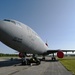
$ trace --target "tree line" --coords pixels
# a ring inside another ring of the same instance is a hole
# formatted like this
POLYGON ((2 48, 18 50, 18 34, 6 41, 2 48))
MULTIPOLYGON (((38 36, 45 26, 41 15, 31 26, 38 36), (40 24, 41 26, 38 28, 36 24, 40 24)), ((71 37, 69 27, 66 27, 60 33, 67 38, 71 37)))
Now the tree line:
POLYGON ((7 57, 11 56, 16 57, 19 55, 17 54, 6 54, 0 53, 0 57, 7 57))

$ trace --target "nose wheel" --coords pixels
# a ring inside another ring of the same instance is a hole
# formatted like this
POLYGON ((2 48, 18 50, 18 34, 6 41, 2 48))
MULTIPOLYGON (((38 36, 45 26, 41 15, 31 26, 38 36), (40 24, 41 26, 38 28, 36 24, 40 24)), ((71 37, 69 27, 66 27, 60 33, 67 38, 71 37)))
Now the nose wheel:
POLYGON ((45 56, 43 54, 42 60, 45 61, 45 56))
POLYGON ((22 65, 27 65, 27 63, 26 54, 23 54, 22 60, 21 64, 22 62, 22 65))
POLYGON ((54 57, 54 52, 53 55, 51 59, 51 60, 55 61, 56 59, 55 55, 54 57))

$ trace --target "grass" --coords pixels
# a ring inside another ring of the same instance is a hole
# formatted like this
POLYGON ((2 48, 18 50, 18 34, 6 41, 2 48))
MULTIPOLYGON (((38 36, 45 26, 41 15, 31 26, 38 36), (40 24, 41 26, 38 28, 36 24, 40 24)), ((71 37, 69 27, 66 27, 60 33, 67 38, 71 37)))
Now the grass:
POLYGON ((59 59, 59 60, 67 69, 73 73, 73 75, 75 75, 75 57, 66 57, 62 59, 59 59))

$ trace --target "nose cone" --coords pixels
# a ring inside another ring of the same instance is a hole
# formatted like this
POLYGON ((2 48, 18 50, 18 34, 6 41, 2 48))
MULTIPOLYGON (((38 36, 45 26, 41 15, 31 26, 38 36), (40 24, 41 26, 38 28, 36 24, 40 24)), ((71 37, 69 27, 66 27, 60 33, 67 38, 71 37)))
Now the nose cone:
POLYGON ((0 21, 0 41, 5 42, 6 36, 7 38, 8 30, 9 29, 7 23, 8 22, 2 21, 0 21))
POLYGON ((5 26, 3 21, 0 21, 0 39, 3 35, 4 30, 5 32, 5 26))
POLYGON ((3 27, 3 21, 0 21, 0 33, 3 27))
POLYGON ((4 33, 8 32, 7 31, 7 26, 6 22, 2 21, 0 21, 0 38, 3 34, 4 33))
POLYGON ((4 21, 0 21, 0 31, 4 29, 2 28, 6 28, 5 27, 4 21))
POLYGON ((3 28, 3 21, 0 21, 0 40, 1 42, 2 34, 4 33, 2 33, 4 29, 3 28))
POLYGON ((8 25, 6 21, 0 21, 0 31, 4 31, 7 30, 8 26, 8 25))

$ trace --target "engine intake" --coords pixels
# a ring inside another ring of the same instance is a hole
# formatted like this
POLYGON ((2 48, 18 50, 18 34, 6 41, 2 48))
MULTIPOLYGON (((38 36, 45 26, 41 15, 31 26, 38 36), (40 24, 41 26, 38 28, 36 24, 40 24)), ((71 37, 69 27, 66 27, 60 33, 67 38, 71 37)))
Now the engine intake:
POLYGON ((20 59, 21 58, 23 57, 23 53, 20 52, 19 55, 20 59))
POLYGON ((58 51, 57 54, 58 59, 59 58, 63 58, 64 56, 64 55, 63 51, 58 51))

